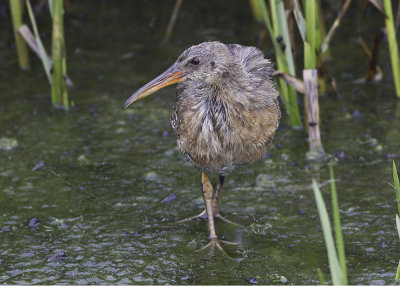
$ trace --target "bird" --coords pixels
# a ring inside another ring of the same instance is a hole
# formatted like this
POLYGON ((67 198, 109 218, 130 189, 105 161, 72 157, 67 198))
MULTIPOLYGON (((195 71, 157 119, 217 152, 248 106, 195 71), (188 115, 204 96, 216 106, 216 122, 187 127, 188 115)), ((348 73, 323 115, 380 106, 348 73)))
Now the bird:
POLYGON ((254 47, 235 44, 227 44, 217 41, 209 41, 192 46, 185 50, 171 66, 158 76, 140 88, 126 100, 123 109, 165 87, 177 83, 176 103, 171 118, 171 124, 177 135, 177 144, 180 150, 197 169, 201 171, 201 189, 205 207, 204 211, 183 221, 206 215, 209 233, 209 243, 201 249, 214 245, 223 252, 221 243, 236 244, 219 238, 215 228, 215 218, 235 224, 221 215, 218 208, 220 196, 225 178, 235 167, 253 162, 263 157, 270 146, 279 124, 281 115, 278 98, 279 94, 275 87, 273 79, 274 66, 270 60, 265 58, 262 52, 254 47), (217 174, 219 179, 214 191, 207 174, 217 174))

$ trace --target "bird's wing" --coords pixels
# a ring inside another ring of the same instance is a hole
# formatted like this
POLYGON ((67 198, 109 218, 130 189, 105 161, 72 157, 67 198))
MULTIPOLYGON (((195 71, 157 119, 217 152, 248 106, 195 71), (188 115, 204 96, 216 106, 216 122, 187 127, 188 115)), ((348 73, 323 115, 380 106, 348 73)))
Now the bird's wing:
POLYGON ((263 53, 258 49, 254 47, 249 47, 236 44, 228 44, 228 48, 243 65, 245 70, 249 75, 249 77, 256 89, 261 85, 266 82, 271 82, 272 78, 271 77, 274 71, 272 62, 264 57, 263 53))

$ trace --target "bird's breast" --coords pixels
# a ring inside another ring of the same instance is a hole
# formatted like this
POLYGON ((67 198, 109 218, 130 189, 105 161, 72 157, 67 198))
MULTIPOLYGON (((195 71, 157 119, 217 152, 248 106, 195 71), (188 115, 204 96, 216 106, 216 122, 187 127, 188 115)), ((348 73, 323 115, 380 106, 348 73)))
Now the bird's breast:
POLYGON ((225 174, 238 165, 244 164, 258 159, 264 155, 271 141, 279 120, 279 116, 274 116, 273 111, 269 107, 259 108, 253 108, 247 107, 241 102, 229 101, 213 96, 205 97, 200 94, 193 94, 189 97, 184 95, 179 96, 172 119, 173 126, 178 136, 178 144, 179 148, 194 164, 198 168, 203 171, 225 174))

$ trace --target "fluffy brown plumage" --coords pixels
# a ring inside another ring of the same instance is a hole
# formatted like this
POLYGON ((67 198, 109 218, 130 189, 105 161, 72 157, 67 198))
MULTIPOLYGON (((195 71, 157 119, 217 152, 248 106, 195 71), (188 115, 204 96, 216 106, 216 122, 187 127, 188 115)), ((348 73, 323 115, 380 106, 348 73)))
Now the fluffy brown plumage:
POLYGON ((188 49, 178 58, 177 66, 189 75, 178 85, 177 100, 175 110, 172 116, 172 124, 178 136, 178 145, 180 149, 193 163, 197 168, 206 173, 210 172, 225 175, 236 166, 254 161, 262 157, 266 152, 271 142, 279 123, 280 111, 277 99, 278 94, 274 87, 271 76, 273 72, 272 63, 263 57, 262 53, 256 48, 237 45, 226 45, 219 42, 206 42, 188 49), (194 57, 200 62, 196 65, 191 64, 194 57))
POLYGON ((183 52, 172 66, 159 76, 138 90, 126 101, 124 108, 164 87, 178 82, 176 105, 171 119, 172 125, 178 136, 177 142, 180 150, 185 154, 202 173, 202 189, 206 210, 190 219, 207 214, 211 240, 209 245, 215 245, 223 251, 215 232, 214 217, 230 222, 219 214, 218 202, 225 176, 236 166, 252 162, 262 157, 266 152, 273 138, 279 123, 280 111, 277 99, 278 95, 272 80, 273 68, 272 64, 257 48, 231 44, 227 45, 219 42, 205 42, 189 48, 183 52), (215 193, 206 173, 219 173, 219 181, 215 193))

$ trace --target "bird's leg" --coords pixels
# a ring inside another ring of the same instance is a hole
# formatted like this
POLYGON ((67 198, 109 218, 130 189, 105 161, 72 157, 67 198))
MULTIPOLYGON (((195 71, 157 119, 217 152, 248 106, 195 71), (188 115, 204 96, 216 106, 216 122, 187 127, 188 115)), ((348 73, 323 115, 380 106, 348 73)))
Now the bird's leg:
MULTIPOLYGON (((215 217, 220 216, 219 214, 218 207, 219 194, 222 188, 224 181, 225 176, 219 176, 219 182, 216 188, 214 195, 212 195, 212 213, 213 213, 215 217)), ((180 223, 188 221, 199 218, 207 218, 207 212, 205 208, 201 213, 178 221, 177 223, 180 223)), ((202 187, 204 190, 203 179, 203 174, 207 177, 207 181, 211 188, 211 194, 213 194, 213 189, 211 184, 206 174, 202 172, 202 180, 201 185, 202 183, 202 187)), ((204 191, 202 191, 203 193, 204 194, 204 191)), ((204 195, 203 194, 203 197, 204 199, 204 195)))
POLYGON ((202 188, 202 192, 207 214, 208 222, 208 228, 210 233, 209 237, 210 241, 207 245, 200 249, 201 250, 210 247, 212 251, 214 246, 215 246, 226 255, 227 255, 220 244, 220 242, 227 244, 234 245, 238 245, 235 243, 226 241, 218 239, 216 234, 214 221, 213 204, 213 188, 209 180, 207 175, 202 171, 202 180, 201 184, 202 188))
MULTIPOLYGON (((225 176, 220 175, 219 177, 219 181, 216 188, 212 198, 212 212, 215 218, 221 219, 223 221, 230 224, 237 226, 243 226, 230 220, 222 216, 219 212, 219 207, 218 209, 219 202, 219 198, 224 182, 225 176)), ((202 212, 196 215, 177 221, 177 223, 180 223, 190 221, 194 219, 201 218, 207 218, 207 213, 205 208, 202 212)), ((211 185, 211 184, 208 179, 208 177, 207 176, 208 183, 211 185)), ((211 191, 212 189, 212 185, 211 187, 211 191)))
POLYGON ((218 205, 219 201, 219 196, 223 186, 224 182, 225 176, 220 175, 218 183, 214 193, 212 204, 213 210, 214 215, 219 215, 218 205))
POLYGON ((207 216, 208 222, 208 226, 210 234, 210 238, 211 240, 218 237, 217 236, 215 230, 214 220, 213 207, 213 188, 209 180, 207 175, 203 172, 202 173, 202 179, 201 183, 202 189, 202 193, 206 209, 207 216))
POLYGON ((212 205, 214 217, 220 219, 225 222, 236 226, 241 226, 241 225, 230 220, 222 216, 219 212, 218 206, 219 200, 219 196, 222 190, 222 189, 224 182, 225 176, 220 175, 219 177, 219 181, 215 190, 214 196, 213 198, 212 205))

